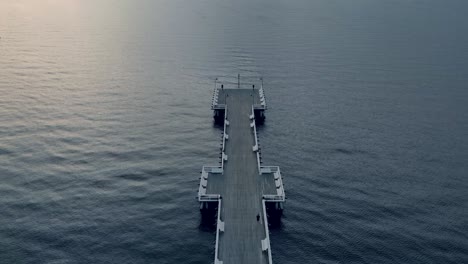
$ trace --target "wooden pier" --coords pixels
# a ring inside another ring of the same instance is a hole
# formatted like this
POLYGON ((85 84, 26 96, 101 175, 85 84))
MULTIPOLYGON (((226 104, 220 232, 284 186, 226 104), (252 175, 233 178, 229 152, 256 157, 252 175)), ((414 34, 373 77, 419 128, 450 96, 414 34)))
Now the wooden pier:
POLYGON ((280 169, 276 166, 262 166, 256 128, 257 125, 262 124, 265 118, 264 112, 267 108, 263 88, 242 88, 238 87, 228 88, 221 86, 214 89, 212 106, 215 121, 223 126, 223 134, 220 149, 220 166, 204 166, 201 173, 198 197, 202 214, 204 218, 215 218, 216 227, 215 264, 264 263, 272 264, 268 220, 278 220, 282 213, 285 196, 280 169))

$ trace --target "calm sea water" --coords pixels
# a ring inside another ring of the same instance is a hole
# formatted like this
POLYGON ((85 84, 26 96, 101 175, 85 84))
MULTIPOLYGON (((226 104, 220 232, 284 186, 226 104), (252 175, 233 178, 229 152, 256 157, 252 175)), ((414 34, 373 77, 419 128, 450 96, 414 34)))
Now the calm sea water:
POLYGON ((0 263, 211 263, 214 255, 214 231, 201 225, 196 196, 199 172, 203 164, 217 164, 219 130, 213 124, 209 107, 215 77, 226 78, 241 75, 247 83, 263 75, 269 107, 266 123, 259 131, 265 164, 281 166, 288 198, 281 226, 271 230, 274 263, 468 263, 468 22, 466 1, 406 0, 272 0, 133 1, 49 0, 1 0, 0 5, 0 263))

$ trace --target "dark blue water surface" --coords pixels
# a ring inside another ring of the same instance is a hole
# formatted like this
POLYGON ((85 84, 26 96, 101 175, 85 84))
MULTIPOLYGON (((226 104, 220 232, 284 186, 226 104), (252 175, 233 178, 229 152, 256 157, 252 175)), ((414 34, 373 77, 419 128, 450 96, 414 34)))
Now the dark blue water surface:
POLYGON ((0 1, 0 263, 209 263, 213 261, 215 236, 212 229, 201 226, 196 195, 200 166, 217 163, 220 130, 213 125, 209 106, 215 77, 228 79, 240 73, 246 83, 263 75, 269 108, 266 122, 259 132, 265 164, 281 166, 288 198, 281 227, 271 230, 274 263, 468 263, 468 28, 468 1, 404 0, 242 0, 162 1, 20 0, 0 1))

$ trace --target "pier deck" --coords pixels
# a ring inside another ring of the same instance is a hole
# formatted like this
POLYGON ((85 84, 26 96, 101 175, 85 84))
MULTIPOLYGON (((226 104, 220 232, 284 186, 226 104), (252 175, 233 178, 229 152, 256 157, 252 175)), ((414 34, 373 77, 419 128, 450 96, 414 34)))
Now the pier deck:
POLYGON ((225 231, 220 238, 220 259, 222 259, 224 264, 247 263, 267 263, 265 256, 262 252, 260 241, 265 238, 264 228, 261 221, 256 220, 257 214, 262 215, 262 203, 261 182, 257 168, 256 156, 252 149, 255 144, 253 135, 251 131, 249 116, 251 112, 252 100, 253 91, 248 90, 232 90, 227 92, 227 97, 226 101, 229 108, 229 138, 226 148, 226 154, 229 156, 224 169, 224 183, 225 187, 223 198, 223 205, 221 216, 226 226, 225 231))
POLYGON ((202 209, 216 204, 212 202, 217 201, 218 212, 215 263, 231 264, 246 263, 271 263, 271 253, 268 229, 268 221, 264 202, 284 202, 284 191, 280 172, 278 167, 268 167, 260 166, 259 147, 256 132, 254 109, 256 104, 259 108, 265 106, 264 99, 260 99, 263 92, 256 89, 220 89, 215 93, 217 97, 213 109, 225 107, 224 128, 224 137, 221 149, 222 165, 216 169, 212 170, 208 167, 203 169, 199 191, 199 199, 202 209), (256 215, 261 216, 258 221, 256 215))

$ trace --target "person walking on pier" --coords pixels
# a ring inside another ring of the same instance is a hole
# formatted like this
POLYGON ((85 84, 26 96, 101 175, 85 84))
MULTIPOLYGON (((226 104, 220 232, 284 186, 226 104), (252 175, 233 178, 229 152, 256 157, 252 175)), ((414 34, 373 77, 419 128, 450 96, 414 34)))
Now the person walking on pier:
POLYGON ((260 219, 260 215, 258 213, 256 217, 257 221, 257 223, 260 219))

